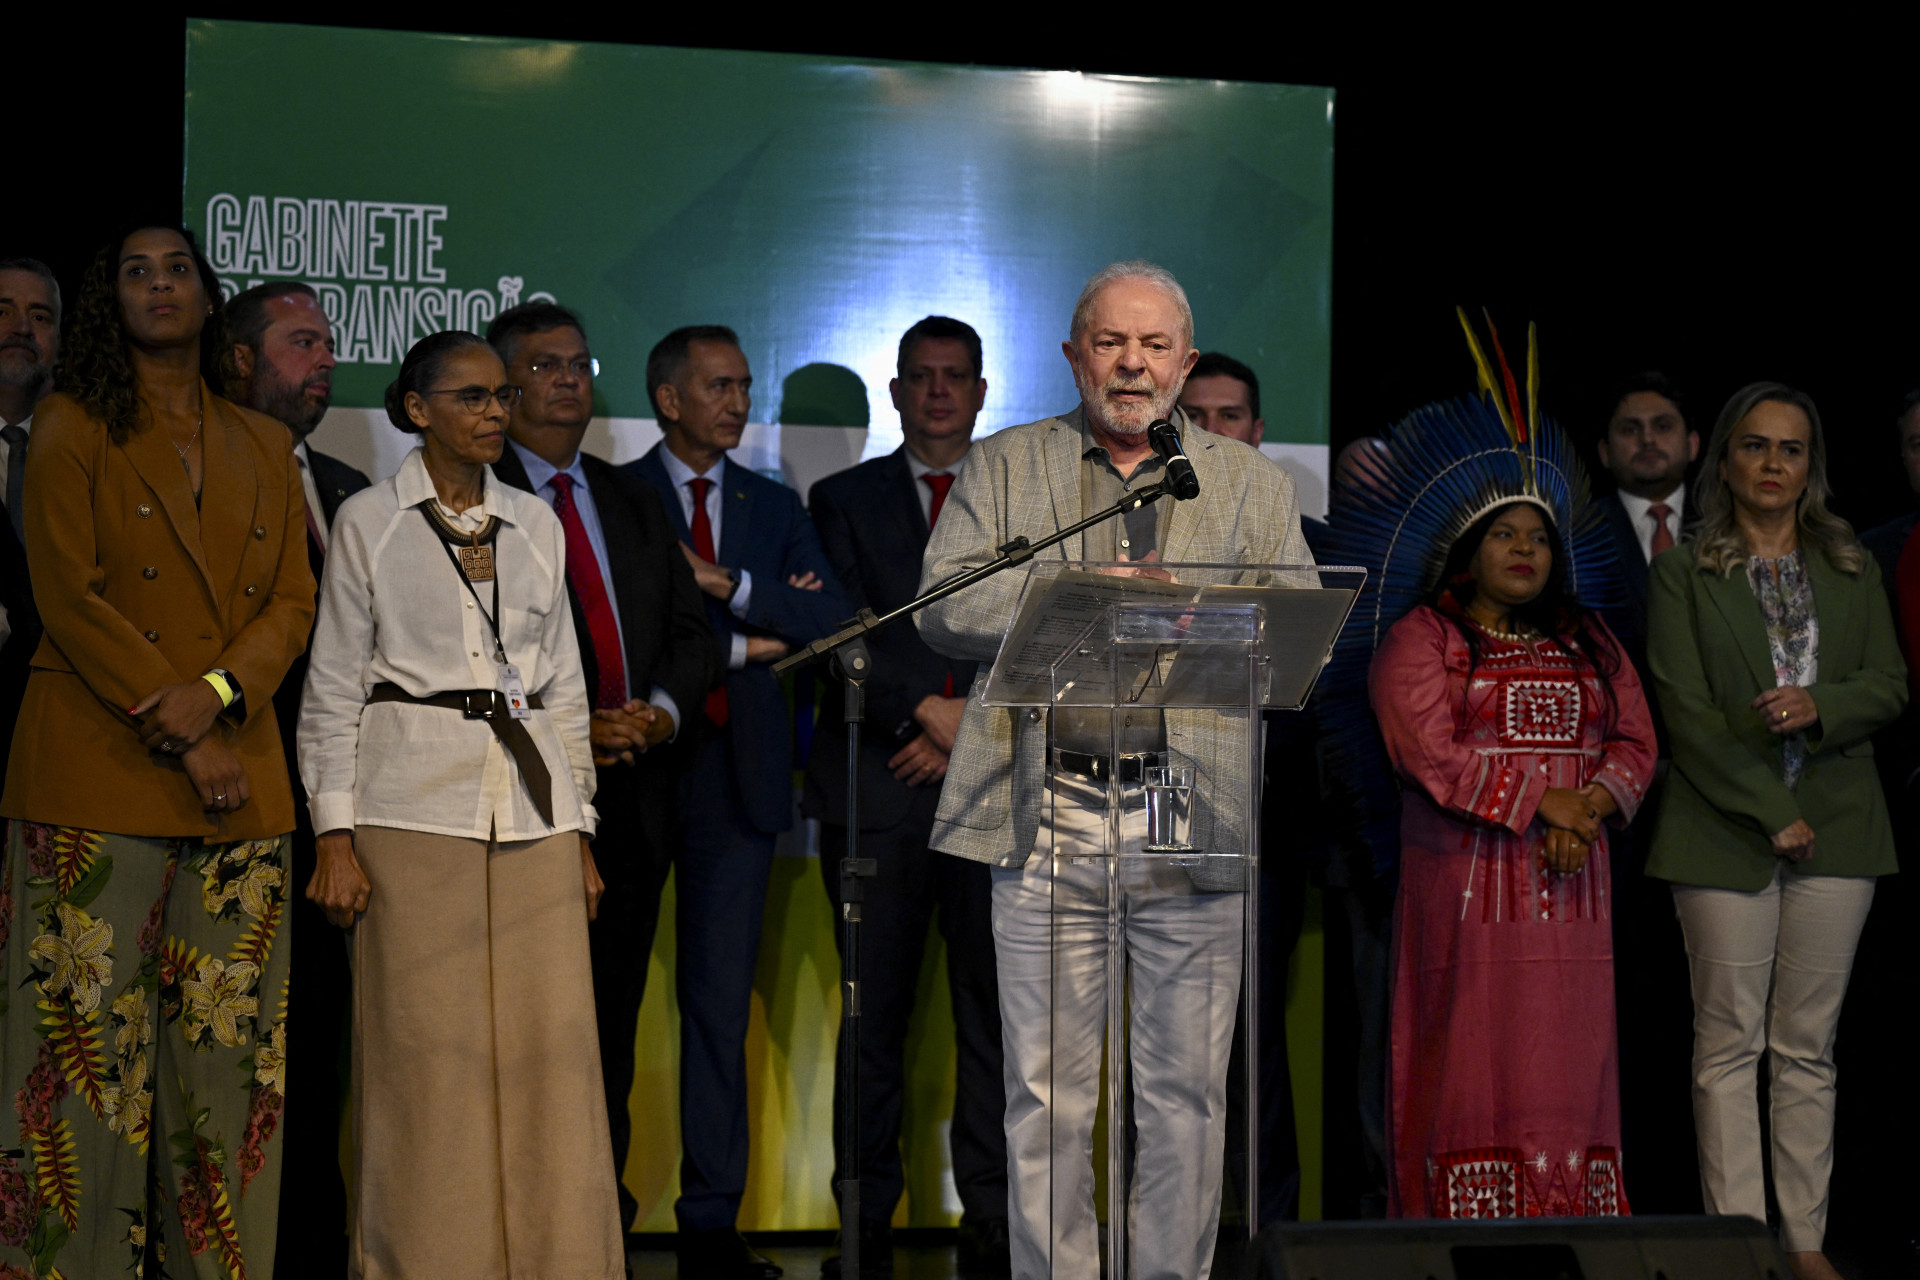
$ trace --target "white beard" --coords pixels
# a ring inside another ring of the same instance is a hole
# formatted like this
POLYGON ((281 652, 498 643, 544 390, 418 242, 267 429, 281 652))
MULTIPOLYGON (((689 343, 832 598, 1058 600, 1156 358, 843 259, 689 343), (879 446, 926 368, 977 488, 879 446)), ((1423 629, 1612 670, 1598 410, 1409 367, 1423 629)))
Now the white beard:
MULTIPOLYGON (((1147 401, 1131 405, 1116 404, 1108 400, 1106 393, 1110 390, 1139 390, 1141 386, 1110 378, 1105 386, 1095 387, 1080 369, 1075 368, 1075 381, 1089 418, 1106 431, 1119 436, 1136 437, 1144 435, 1153 422, 1170 417, 1177 401, 1179 386, 1168 389, 1155 389, 1156 393, 1147 401)), ((1146 386, 1152 387, 1151 379, 1146 379, 1146 386)))

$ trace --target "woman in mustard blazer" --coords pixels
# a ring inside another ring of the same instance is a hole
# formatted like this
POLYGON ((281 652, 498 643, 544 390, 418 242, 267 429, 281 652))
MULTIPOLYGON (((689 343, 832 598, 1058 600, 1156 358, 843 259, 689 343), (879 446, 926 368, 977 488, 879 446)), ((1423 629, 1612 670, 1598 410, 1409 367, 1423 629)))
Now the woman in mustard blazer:
POLYGON ((23 495, 26 552, 46 635, 32 661, 0 813, 10 819, 0 889, 0 937, 6 973, 0 1080, 21 1119, 23 1157, 0 1161, 0 1262, 41 1274, 117 1276, 164 1245, 171 1274, 211 1276, 270 1270, 274 1254, 286 1021, 285 849, 295 816, 271 695, 305 642, 315 609, 301 483, 284 426, 218 398, 221 301, 216 277, 184 231, 147 226, 109 244, 87 270, 56 379, 60 390, 36 410, 23 495))
POLYGON ((1767 1206, 1755 1077, 1763 1049, 1769 1059, 1773 1178, 1783 1247, 1796 1277, 1838 1277, 1822 1251, 1832 1154, 1835 1033, 1855 947, 1872 899, 1875 877, 1897 869, 1888 812, 1873 763, 1870 735, 1896 717, 1906 700, 1906 676, 1877 568, 1844 521, 1829 512, 1822 426, 1810 397, 1778 384, 1760 382, 1738 392, 1719 416, 1703 462, 1695 503, 1700 516, 1693 540, 1654 559, 1649 592, 1649 656, 1655 689, 1672 738, 1673 764, 1655 829, 1647 873, 1671 882, 1688 949, 1695 1006, 1694 1106, 1706 1209, 1764 1219, 1767 1206))

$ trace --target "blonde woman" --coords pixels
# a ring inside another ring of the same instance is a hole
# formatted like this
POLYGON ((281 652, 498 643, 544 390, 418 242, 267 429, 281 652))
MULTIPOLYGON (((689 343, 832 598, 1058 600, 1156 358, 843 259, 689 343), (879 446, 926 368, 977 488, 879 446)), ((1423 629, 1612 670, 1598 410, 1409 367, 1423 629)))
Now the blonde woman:
POLYGON ((1773 1183, 1788 1264, 1801 1280, 1837 1277, 1822 1251, 1832 1159, 1836 1029, 1856 944, 1872 900, 1875 877, 1897 869, 1888 814, 1873 764, 1870 735, 1898 715, 1906 699, 1905 673, 1878 571, 1847 523, 1829 512, 1824 440, 1817 410, 1808 395, 1776 383, 1756 383, 1736 393, 1718 418, 1704 458, 1695 505, 1701 516, 1694 540, 1653 560, 1649 601, 1649 657, 1655 688, 1672 735, 1673 765, 1655 832, 1648 873, 1671 882, 1689 954, 1695 1008, 1694 1107, 1707 1211, 1765 1218, 1766 1194, 1756 1076, 1763 1051, 1768 1058, 1773 1183))

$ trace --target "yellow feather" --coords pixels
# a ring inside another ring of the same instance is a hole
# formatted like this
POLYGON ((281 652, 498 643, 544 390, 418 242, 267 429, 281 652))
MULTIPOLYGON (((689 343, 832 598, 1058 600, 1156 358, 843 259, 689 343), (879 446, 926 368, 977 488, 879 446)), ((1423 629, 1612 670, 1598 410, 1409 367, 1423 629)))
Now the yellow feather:
POLYGON ((1539 363, 1536 325, 1530 321, 1529 325, 1527 367, 1527 410, 1529 434, 1530 438, 1539 431, 1538 400, 1539 376, 1539 363))
POLYGON ((1519 437, 1501 392, 1493 379, 1491 367, 1463 308, 1456 306, 1456 313, 1466 336, 1470 351, 1476 365, 1479 389, 1482 394, 1491 398, 1501 419, 1509 434, 1517 444, 1519 437))

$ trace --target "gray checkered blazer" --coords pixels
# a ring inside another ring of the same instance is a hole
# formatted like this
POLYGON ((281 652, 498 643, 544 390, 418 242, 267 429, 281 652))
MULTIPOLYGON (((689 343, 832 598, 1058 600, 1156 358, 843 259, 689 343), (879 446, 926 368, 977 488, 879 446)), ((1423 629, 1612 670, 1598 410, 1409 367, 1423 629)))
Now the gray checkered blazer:
MULTIPOLYGON (((915 618, 924 639, 935 651, 982 664, 956 739, 930 843, 949 854, 1012 868, 1023 866, 1035 845, 1045 786, 1046 723, 1040 710, 983 707, 977 699, 1027 577, 1017 570, 1005 572, 922 610, 915 618)), ((1080 520, 1080 474, 1083 410, 1008 429, 975 443, 965 459, 926 550, 921 589, 993 558, 995 548, 1017 536, 1038 537, 1080 520)), ((1293 483, 1286 472, 1252 447, 1193 428, 1181 415, 1178 424, 1201 487, 1199 498, 1175 504, 1161 558, 1165 562, 1307 564, 1313 559, 1301 532, 1293 483)), ((1245 815, 1218 810, 1206 797, 1240 794, 1247 772, 1244 723, 1231 726, 1213 711, 1185 710, 1166 714, 1171 761, 1196 767, 1195 843, 1204 848, 1232 848, 1245 836, 1245 815)), ((1086 558, 1079 536, 1037 556, 1072 561, 1086 558)))

